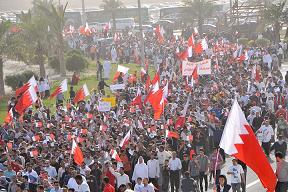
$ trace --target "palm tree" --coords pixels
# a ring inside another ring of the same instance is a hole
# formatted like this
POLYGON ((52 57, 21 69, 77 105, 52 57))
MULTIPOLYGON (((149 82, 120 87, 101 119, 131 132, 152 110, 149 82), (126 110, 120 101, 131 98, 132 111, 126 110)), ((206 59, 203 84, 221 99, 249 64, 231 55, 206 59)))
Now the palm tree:
POLYGON ((215 11, 215 7, 213 3, 213 1, 207 0, 184 0, 182 1, 186 4, 184 5, 191 7, 191 11, 196 18, 197 18, 198 22, 198 30, 200 35, 202 35, 203 31, 203 29, 204 19, 208 18, 213 15, 214 11, 215 11))
POLYGON ((43 19, 42 21, 42 18, 32 14, 30 10, 29 9, 28 13, 23 13, 19 16, 21 23, 20 25, 22 30, 20 34, 24 42, 25 50, 31 58, 35 59, 35 63, 39 64, 40 71, 40 75, 41 77, 45 77, 46 75, 44 63, 45 61, 45 56, 49 56, 47 55, 48 49, 48 44, 47 25, 43 19))
POLYGON ((275 43, 280 42, 280 38, 281 22, 284 18, 285 17, 285 13, 284 8, 287 1, 288 0, 282 0, 282 1, 276 4, 272 4, 263 10, 262 14, 265 24, 274 26, 273 27, 274 35, 274 41, 277 42, 275 43))
POLYGON ((13 38, 15 37, 15 34, 10 31, 12 24, 11 22, 6 20, 5 22, 4 20, 0 22, 0 97, 4 96, 5 95, 4 82, 4 74, 3 70, 4 60, 6 58, 11 58, 15 59, 18 56, 16 52, 18 52, 19 49, 21 49, 21 43, 19 43, 17 38, 13 38))
POLYGON ((116 9, 121 7, 124 4, 119 0, 103 0, 103 4, 102 2, 101 7, 102 8, 107 11, 110 11, 111 13, 113 22, 112 33, 113 35, 116 31, 116 22, 115 11, 116 9))
POLYGON ((33 2, 34 8, 37 12, 38 15, 44 20, 47 25, 49 29, 49 33, 51 33, 53 38, 54 38, 59 61, 60 65, 60 73, 64 78, 66 75, 66 66, 64 60, 64 46, 63 29, 65 25, 65 17, 64 17, 67 5, 67 4, 63 7, 64 6, 59 6, 57 7, 50 2, 48 3, 40 0, 36 0, 33 2))

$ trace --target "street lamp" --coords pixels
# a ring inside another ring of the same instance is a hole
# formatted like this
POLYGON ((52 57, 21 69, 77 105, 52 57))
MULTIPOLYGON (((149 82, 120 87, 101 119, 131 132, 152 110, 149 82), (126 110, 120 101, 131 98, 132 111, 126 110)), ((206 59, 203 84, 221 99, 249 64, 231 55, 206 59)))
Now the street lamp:
POLYGON ((144 43, 143 30, 142 21, 141 6, 141 0, 138 0, 138 14, 139 22, 140 38, 140 56, 141 66, 144 66, 145 55, 144 50, 144 43))

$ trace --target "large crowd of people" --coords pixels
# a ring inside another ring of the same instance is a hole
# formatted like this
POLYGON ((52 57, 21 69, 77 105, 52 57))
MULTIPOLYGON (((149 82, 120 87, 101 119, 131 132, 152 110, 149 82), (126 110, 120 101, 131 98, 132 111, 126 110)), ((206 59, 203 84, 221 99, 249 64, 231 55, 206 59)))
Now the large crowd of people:
MULTIPOLYGON (((110 45, 93 43, 93 37, 83 37, 80 41, 78 34, 73 41, 73 34, 68 40, 73 48, 79 48, 94 60, 98 70, 95 74, 100 80, 98 86, 87 99, 76 103, 72 103, 75 93, 72 86, 78 84, 80 76, 74 73, 71 83, 70 97, 66 97, 61 93, 57 95, 57 106, 45 106, 40 99, 32 106, 26 109, 23 114, 19 114, 14 108, 21 96, 10 98, 7 111, 13 111, 13 122, 3 124, 0 129, 1 138, 0 157, 0 188, 9 192, 28 191, 67 192, 105 192, 124 191, 147 192, 159 191, 168 192, 181 191, 186 192, 214 190, 218 192, 246 192, 246 183, 247 165, 234 158, 226 173, 222 171, 226 161, 226 155, 218 146, 233 100, 237 98, 266 155, 270 160, 276 158, 279 165, 276 172, 278 180, 276 192, 286 192, 288 184, 288 164, 285 160, 288 134, 288 90, 288 73, 284 78, 280 71, 280 63, 285 60, 287 53, 286 43, 272 44, 266 47, 247 47, 214 34, 205 36, 208 45, 207 49, 184 58, 188 37, 166 37, 160 42, 156 34, 145 34, 145 61, 150 67, 144 67, 147 73, 140 75, 140 71, 133 73, 134 78, 131 82, 129 77, 120 75, 114 83, 125 83, 125 89, 115 91, 116 103, 109 112, 99 112, 97 107, 108 88, 103 75, 103 59, 111 60, 114 65, 126 63, 140 63, 140 42, 138 37, 130 33, 123 33, 110 45), (166 104, 160 117, 155 119, 153 107, 146 100, 147 95, 156 83, 162 88, 168 85, 168 93, 165 99, 166 104), (182 60, 187 58, 191 63, 211 58, 211 74, 182 76, 182 60), (72 153, 72 142, 76 142, 83 153, 84 161, 81 165, 75 162, 72 153), (133 100, 140 88, 142 105, 133 105, 133 100), (187 105, 183 124, 175 126, 187 105), (160 75, 159 79, 148 76, 148 71, 154 68, 155 76, 160 75), (127 134, 129 134, 128 143, 122 144, 127 134), (273 150, 276 156, 270 155, 273 150)), ((40 98, 45 99, 50 93, 49 81, 40 77, 38 84, 40 98)), ((199 34, 194 34, 195 42, 202 41, 199 34)))

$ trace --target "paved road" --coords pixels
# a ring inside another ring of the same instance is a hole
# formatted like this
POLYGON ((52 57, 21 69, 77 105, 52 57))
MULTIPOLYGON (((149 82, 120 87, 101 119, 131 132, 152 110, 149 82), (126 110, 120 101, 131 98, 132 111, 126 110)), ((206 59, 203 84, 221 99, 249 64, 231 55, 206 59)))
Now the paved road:
MULTIPOLYGON (((248 168, 247 177, 247 181, 246 179, 247 185, 247 192, 265 192, 265 190, 262 185, 257 176, 252 170, 248 168)), ((225 166, 222 170, 222 173, 226 175, 228 167, 232 165, 232 160, 231 158, 227 158, 227 160, 225 166)), ((270 154, 271 159, 272 159, 270 163, 274 171, 276 168, 276 161, 274 156, 274 152, 270 154)), ((281 71, 284 77, 286 73, 287 70, 288 72, 288 62, 286 62, 282 64, 281 71)), ((228 183, 230 183, 230 179, 228 175, 228 183)), ((212 188, 208 191, 213 191, 212 188)), ((286 156, 286 161, 288 158, 288 156, 286 156)))

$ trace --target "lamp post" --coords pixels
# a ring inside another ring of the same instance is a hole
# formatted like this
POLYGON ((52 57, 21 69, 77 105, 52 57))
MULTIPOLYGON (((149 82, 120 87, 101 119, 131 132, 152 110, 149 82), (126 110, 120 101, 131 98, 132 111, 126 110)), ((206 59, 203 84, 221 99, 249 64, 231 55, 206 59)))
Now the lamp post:
POLYGON ((86 17, 85 4, 85 0, 82 0, 82 25, 85 26, 86 22, 86 17))
POLYGON ((140 56, 141 66, 144 66, 145 59, 144 44, 143 30, 142 21, 141 6, 141 0, 138 0, 138 14, 139 22, 140 38, 140 56))

